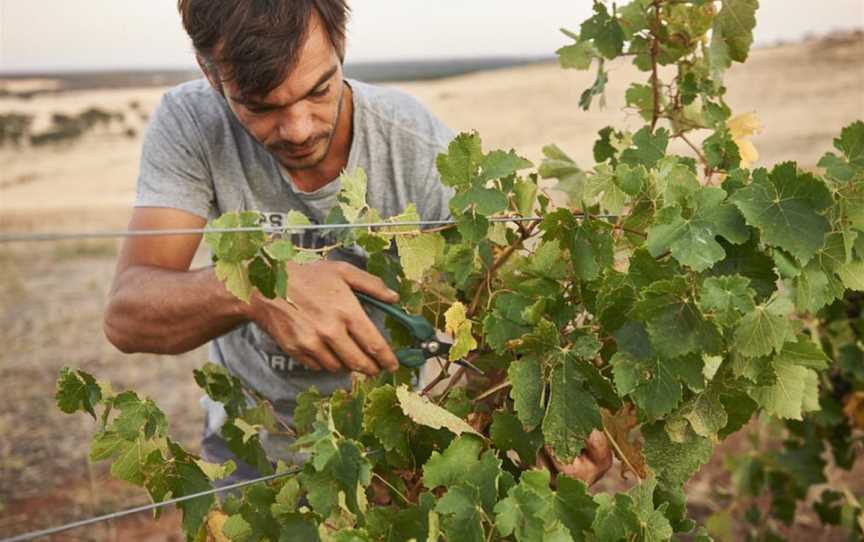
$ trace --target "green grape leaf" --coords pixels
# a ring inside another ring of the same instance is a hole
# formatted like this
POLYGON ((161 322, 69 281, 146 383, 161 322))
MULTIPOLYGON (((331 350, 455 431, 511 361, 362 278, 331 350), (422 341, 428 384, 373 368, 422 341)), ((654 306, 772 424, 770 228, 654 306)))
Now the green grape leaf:
POLYGON ((733 170, 739 167, 742 159, 740 148, 729 130, 725 128, 718 128, 713 134, 704 140, 703 145, 704 152, 708 166, 715 169, 727 171, 733 170))
POLYGON ((495 451, 489 450, 481 454, 482 442, 473 437, 463 436, 453 440, 443 453, 434 451, 423 467, 423 483, 428 488, 444 487, 450 489, 462 485, 469 485, 476 489, 481 503, 485 509, 491 511, 497 499, 498 491, 498 485, 501 474, 501 462, 495 455, 495 451))
POLYGON ((613 496, 605 493, 601 493, 594 496, 595 501, 598 505, 592 528, 598 540, 609 541, 617 541, 624 540, 636 533, 641 532, 641 523, 635 512, 632 498, 624 493, 618 493, 613 496))
POLYGON ((645 121, 649 121, 653 118, 654 105, 653 90, 651 86, 637 83, 633 83, 627 90, 625 94, 625 100, 627 107, 634 107, 645 121))
POLYGON ((597 51, 591 43, 577 41, 576 43, 559 48, 556 52, 558 56, 561 67, 567 69, 586 70, 590 68, 592 62, 597 55, 597 51))
POLYGON ((481 243, 485 238, 489 229, 490 224, 488 219, 480 214, 472 213, 466 213, 457 217, 457 229, 465 241, 469 243, 481 243))
POLYGON ((164 436, 167 429, 167 421, 164 414, 153 401, 147 398, 141 399, 134 392, 128 391, 120 394, 112 400, 112 406, 120 411, 120 415, 116 417, 110 428, 126 440, 133 440, 140 435, 148 439, 158 436, 164 436))
POLYGON ((253 285, 249 273, 247 266, 242 263, 236 263, 225 260, 218 260, 215 265, 215 273, 218 279, 224 283, 227 290, 233 295, 246 303, 250 303, 253 285))
POLYGON ((581 26, 580 38, 582 41, 591 40, 599 53, 609 60, 613 59, 622 53, 624 41, 624 31, 616 17, 610 16, 605 5, 598 2, 594 4, 595 14, 589 19, 583 22, 581 26))
POLYGON ((442 527, 448 540, 470 542, 485 542, 485 535, 482 523, 482 509, 480 505, 478 492, 475 487, 467 485, 457 485, 449 490, 438 502, 435 508, 436 512, 444 517, 442 527))
POLYGON ((239 379, 229 374, 224 367, 211 363, 207 363, 200 369, 193 370, 193 374, 196 384, 213 400, 222 404, 228 416, 234 418, 239 417, 247 404, 242 385, 239 379))
POLYGON ((776 379, 772 384, 764 386, 756 386, 749 391, 750 396, 768 413, 779 418, 801 420, 803 413, 819 409, 818 395, 818 375, 813 370, 797 365, 791 360, 783 356, 776 356, 771 363, 776 379))
POLYGON ((586 439, 594 429, 603 428, 599 407, 594 398, 583 386, 582 379, 576 367, 577 361, 568 355, 558 356, 558 363, 553 370, 550 381, 551 386, 549 403, 542 424, 543 435, 546 443, 562 461, 569 462, 577 457, 584 447, 586 439))
POLYGON ((96 420, 95 406, 102 401, 102 391, 95 378, 86 372, 73 370, 65 366, 61 371, 57 384, 57 389, 55 397, 58 406, 63 413, 71 414, 81 410, 87 412, 96 420))
POLYGON ((730 66, 732 61, 743 62, 747 59, 753 40, 753 30, 756 25, 755 13, 758 8, 758 0, 724 0, 720 11, 715 18, 709 52, 714 69, 718 71, 724 70, 730 66))
POLYGON ((478 181, 483 182, 496 179, 501 179, 509 176, 521 170, 533 167, 533 163, 517 155, 513 149, 508 152, 497 150, 484 155, 481 161, 478 181))
POLYGON ((777 166, 769 173, 763 169, 756 170, 753 175, 753 183, 732 195, 731 200, 740 209, 748 224, 760 230, 763 242, 784 249, 803 263, 809 261, 824 244, 830 225, 823 212, 832 205, 831 195, 824 184, 810 174, 798 173, 795 163, 787 162, 777 166))
POLYGON ((345 219, 349 223, 354 223, 358 221, 362 212, 367 206, 366 200, 368 180, 365 171, 361 168, 356 168, 352 173, 345 171, 338 177, 341 184, 341 188, 338 196, 339 206, 345 219))
POLYGON ((250 524, 239 514, 236 514, 229 517, 222 526, 221 530, 223 535, 233 542, 242 542, 248 540, 253 534, 253 530, 250 524))
POLYGON ((156 464, 164 462, 157 444, 152 440, 139 435, 119 456, 112 464, 110 470, 113 477, 139 486, 143 484, 147 478, 148 466, 152 467, 156 464))
POLYGON ((450 207, 455 214, 461 214, 470 209, 477 214, 483 216, 490 216, 503 211, 507 209, 508 205, 507 195, 500 190, 492 188, 487 188, 480 184, 476 184, 466 191, 457 194, 450 200, 450 207))
POLYGON ((634 167, 640 165, 650 168, 655 166, 658 161, 665 156, 670 134, 667 130, 662 128, 657 130, 654 134, 651 133, 649 127, 645 126, 633 135, 633 142, 636 148, 628 148, 621 155, 621 161, 634 167))
POLYGON ((266 252, 274 259, 281 262, 293 261, 297 254, 297 251, 290 239, 280 239, 266 246, 266 252))
POLYGON ((725 258, 726 254, 722 246, 715 240, 719 235, 736 245, 748 241, 749 234, 741 216, 734 206, 725 203, 726 192, 719 188, 702 188, 694 194, 692 201, 692 211, 687 219, 678 206, 667 207, 659 211, 655 218, 655 225, 648 229, 647 247, 651 254, 656 257, 669 250, 680 263, 700 272, 706 270, 725 258))
POLYGON ((690 297, 690 287, 682 276, 669 280, 658 281, 643 289, 641 293, 642 297, 633 308, 632 315, 646 322, 646 326, 653 346, 659 355, 668 358, 680 357, 694 352, 717 353, 721 347, 721 338, 717 327, 711 322, 705 319, 698 307, 690 297))
POLYGON ((720 325, 727 328, 735 325, 744 314, 752 313, 756 309, 755 300, 755 292, 750 286, 750 280, 740 275, 713 277, 706 279, 703 284, 699 300, 699 307, 707 314, 711 314, 720 325))
POLYGON ((612 266, 614 262, 613 251, 614 244, 609 229, 601 227, 590 220, 579 220, 565 208, 546 215, 540 227, 544 230, 544 241, 558 240, 562 250, 569 250, 571 259, 573 263, 575 275, 582 280, 594 280, 599 276, 602 270, 612 266))
POLYGON ((393 386, 388 385, 374 389, 366 397, 366 407, 363 414, 363 425, 365 430, 376 437, 381 443, 385 450, 397 452, 403 458, 408 459, 409 434, 411 427, 410 419, 404 415, 399 407, 396 391, 393 386))
POLYGON ((738 352, 749 357, 758 357, 765 356, 782 349, 783 345, 793 335, 794 330, 788 316, 792 311, 792 304, 786 298, 778 298, 777 300, 757 306, 753 311, 745 315, 739 322, 734 334, 735 344, 738 352))
POLYGON ((671 440, 663 422, 656 422, 641 429, 645 441, 643 450, 648 465, 660 480, 672 487, 680 487, 696 473, 701 466, 708 462, 713 452, 713 446, 710 440, 693 434, 684 442, 675 442, 671 440))
MULTIPOLYGON (((262 231, 252 232, 238 232, 222 233, 206 232, 204 237, 213 255, 217 260, 232 263, 241 263, 254 257, 267 240, 266 234, 262 231)), ((229 212, 208 224, 208 229, 252 228, 260 226, 262 217, 259 212, 251 211, 229 212)))
POLYGON ((732 245, 721 239, 720 243, 724 248, 727 255, 725 259, 714 266, 708 273, 712 276, 719 276, 740 275, 750 280, 750 285, 757 294, 757 302, 766 299, 776 290, 776 284, 779 278, 774 271, 775 265, 771 258, 758 248, 756 241, 752 240, 742 245, 732 245))
POLYGON ((409 390, 408 385, 402 385, 395 390, 402 411, 417 424, 436 429, 445 428, 457 435, 465 433, 478 434, 475 430, 463 420, 441 407, 431 402, 427 398, 409 390))
POLYGON ((614 172, 609 164, 597 164, 594 174, 588 177, 585 183, 583 196, 587 203, 591 203, 598 202, 600 206, 611 214, 620 214, 628 202, 628 196, 619 186, 614 172))
POLYGON ((542 367, 539 359, 533 356, 526 356, 511 363, 508 369, 508 378, 512 385, 510 392, 518 418, 527 431, 531 431, 539 425, 544 416, 543 393, 545 385, 542 367))
POLYGON ((542 433, 536 429, 530 432, 526 432, 518 418, 514 414, 504 411, 494 412, 490 432, 490 436, 495 446, 502 450, 512 450, 516 451, 523 465, 533 465, 536 460, 536 455, 543 442, 542 433))
POLYGON ((728 425, 728 416, 721 399, 719 386, 711 386, 704 392, 699 394, 689 402, 682 415, 689 423, 692 429, 698 436, 716 440, 717 434, 728 425))
POLYGON ((478 175, 481 161, 483 157, 480 137, 475 133, 461 133, 449 144, 447 153, 439 154, 437 158, 437 167, 443 183, 448 186, 457 187, 471 184, 478 175))
POLYGON ((401 235, 396 238, 397 247, 400 259, 406 278, 416 281, 420 281, 426 271, 443 258, 445 241, 441 235, 437 233, 415 235, 414 237, 401 235))
POLYGON ((629 395, 640 409, 651 419, 657 419, 673 411, 683 398, 682 381, 694 384, 692 374, 702 370, 701 359, 696 356, 692 356, 670 359, 663 359, 656 357, 640 359, 627 352, 615 353, 611 360, 615 383, 619 393, 622 397, 629 395))

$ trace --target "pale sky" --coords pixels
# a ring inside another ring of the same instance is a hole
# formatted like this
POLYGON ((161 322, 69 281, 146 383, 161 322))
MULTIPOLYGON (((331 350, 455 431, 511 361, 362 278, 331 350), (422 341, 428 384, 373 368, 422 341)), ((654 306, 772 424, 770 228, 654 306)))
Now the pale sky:
MULTIPOLYGON (((349 28, 348 61, 394 60, 488 56, 549 56, 567 40, 558 31, 559 26, 577 28, 580 21, 590 14, 591 0, 380 0, 355 0, 351 3, 354 13, 349 28)), ((176 13, 176 0, 0 0, 0 72, 140 68, 194 68, 191 50, 176 13)), ((756 32, 757 44, 768 44, 781 40, 796 40, 807 34, 824 34, 833 30, 864 27, 864 0, 762 0, 756 32)))

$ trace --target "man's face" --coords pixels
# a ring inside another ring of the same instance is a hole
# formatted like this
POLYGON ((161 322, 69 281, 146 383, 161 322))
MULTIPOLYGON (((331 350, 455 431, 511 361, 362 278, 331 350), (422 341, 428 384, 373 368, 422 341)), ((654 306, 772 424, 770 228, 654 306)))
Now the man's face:
POLYGON ((335 132, 343 95, 343 83, 341 63, 337 54, 317 18, 313 17, 311 22, 312 28, 306 41, 299 54, 296 66, 282 83, 266 96, 244 96, 231 80, 223 81, 223 91, 230 108, 241 123, 256 140, 263 145, 288 169, 307 169, 316 166, 327 156, 335 132))

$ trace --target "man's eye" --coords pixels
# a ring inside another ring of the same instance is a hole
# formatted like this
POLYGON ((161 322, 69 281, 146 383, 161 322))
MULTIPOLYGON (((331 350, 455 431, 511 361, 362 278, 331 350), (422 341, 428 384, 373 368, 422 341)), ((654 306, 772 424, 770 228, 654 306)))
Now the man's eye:
POLYGON ((322 89, 315 91, 310 94, 311 97, 322 97, 326 95, 329 91, 330 86, 327 86, 322 89))

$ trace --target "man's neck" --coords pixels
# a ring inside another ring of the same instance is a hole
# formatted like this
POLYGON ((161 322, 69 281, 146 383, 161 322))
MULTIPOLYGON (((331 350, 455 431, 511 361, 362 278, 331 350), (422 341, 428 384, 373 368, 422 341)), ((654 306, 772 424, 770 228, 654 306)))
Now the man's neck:
POLYGON ((342 171, 346 168, 353 136, 353 92, 349 85, 343 83, 345 86, 342 97, 342 104, 330 148, 325 158, 317 165, 311 168, 299 170, 288 170, 294 184, 299 189, 305 192, 314 192, 336 179, 342 171))

